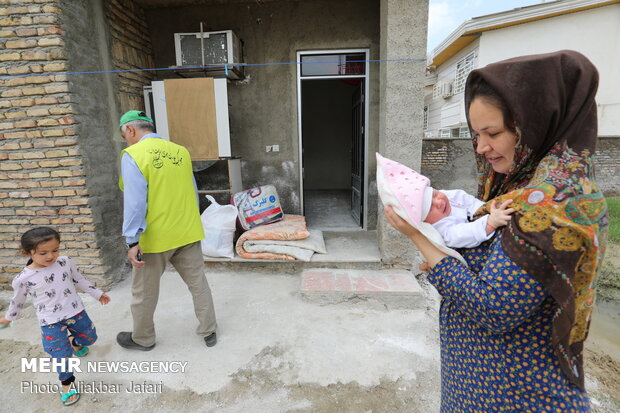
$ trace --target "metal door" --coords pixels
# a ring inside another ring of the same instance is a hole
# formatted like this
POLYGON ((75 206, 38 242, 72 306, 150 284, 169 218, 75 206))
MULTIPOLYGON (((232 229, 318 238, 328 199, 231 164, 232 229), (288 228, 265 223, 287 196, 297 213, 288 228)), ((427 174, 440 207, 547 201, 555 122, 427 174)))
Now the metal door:
POLYGON ((359 85, 352 96, 352 135, 351 154, 352 158, 351 185, 351 213, 353 217, 360 226, 364 226, 362 220, 364 215, 363 206, 364 194, 363 192, 364 184, 363 180, 364 176, 364 148, 365 132, 364 127, 365 123, 364 92, 364 80, 359 85))

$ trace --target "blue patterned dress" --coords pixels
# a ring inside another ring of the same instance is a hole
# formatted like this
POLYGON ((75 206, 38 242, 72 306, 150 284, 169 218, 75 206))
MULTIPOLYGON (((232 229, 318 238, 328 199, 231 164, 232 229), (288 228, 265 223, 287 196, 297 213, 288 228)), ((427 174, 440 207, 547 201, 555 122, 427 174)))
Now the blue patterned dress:
POLYGON ((498 236, 478 247, 464 250, 463 255, 469 265, 468 269, 454 257, 443 258, 428 274, 428 278, 442 296, 440 315, 441 361, 442 384, 441 391, 441 412, 588 412, 589 408, 588 396, 567 380, 553 351, 551 341, 552 315, 556 307, 552 298, 547 294, 539 283, 512 262, 504 253, 498 236))

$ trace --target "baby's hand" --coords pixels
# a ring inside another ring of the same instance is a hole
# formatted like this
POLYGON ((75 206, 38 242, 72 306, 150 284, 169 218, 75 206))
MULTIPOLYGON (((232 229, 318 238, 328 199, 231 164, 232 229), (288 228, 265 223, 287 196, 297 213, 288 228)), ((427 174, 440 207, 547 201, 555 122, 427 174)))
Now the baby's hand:
POLYGON ((111 299, 110 298, 107 294, 104 293, 100 296, 99 301, 102 305, 105 305, 109 303, 111 299))
POLYGON ((491 211, 487 220, 487 227, 491 227, 492 231, 502 226, 507 225, 511 218, 510 215, 516 210, 513 208, 508 208, 508 206, 514 201, 510 199, 505 201, 498 207, 496 206, 496 202, 495 200, 491 202, 491 211))

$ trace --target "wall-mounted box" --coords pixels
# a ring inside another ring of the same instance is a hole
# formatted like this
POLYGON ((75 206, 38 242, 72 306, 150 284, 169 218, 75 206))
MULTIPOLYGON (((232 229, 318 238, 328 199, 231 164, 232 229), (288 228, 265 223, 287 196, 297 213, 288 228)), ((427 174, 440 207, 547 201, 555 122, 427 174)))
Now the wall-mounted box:
POLYGON ((176 64, 179 67, 201 68, 203 66, 211 66, 206 68, 210 76, 215 76, 219 75, 234 79, 239 79, 243 78, 243 66, 239 66, 243 58, 242 47, 242 43, 235 33, 231 30, 203 32, 201 37, 201 32, 191 33, 174 33, 176 64), (228 67, 221 67, 226 64, 228 67))
POLYGON ((227 80, 210 78, 192 78, 190 79, 170 79, 152 82, 150 89, 151 96, 149 100, 145 99, 146 112, 153 115, 157 132, 161 136, 186 147, 189 151, 193 161, 213 160, 227 157, 231 157, 231 152, 227 92, 227 80), (148 106, 151 101, 153 106, 148 106))

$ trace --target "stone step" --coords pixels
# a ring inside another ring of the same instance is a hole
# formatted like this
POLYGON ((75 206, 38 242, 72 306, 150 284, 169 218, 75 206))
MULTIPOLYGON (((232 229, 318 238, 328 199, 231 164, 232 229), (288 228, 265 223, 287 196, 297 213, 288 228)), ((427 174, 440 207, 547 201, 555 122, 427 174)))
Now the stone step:
POLYGON ((410 271, 402 270, 368 270, 333 268, 315 268, 304 270, 301 275, 300 294, 311 301, 323 304, 332 304, 355 301, 365 301, 369 300, 381 303, 392 308, 405 308, 414 309, 426 307, 426 300, 423 291, 415 277, 410 271))
POLYGON ((237 254, 234 259, 224 258, 211 258, 205 257, 205 263, 208 268, 216 270, 259 271, 296 273, 300 271, 312 268, 325 268, 371 270, 378 270, 382 268, 381 255, 378 247, 377 230, 371 231, 323 231, 323 235, 327 252, 326 254, 314 254, 309 262, 297 261, 278 261, 259 259, 248 259, 240 258, 237 254))

